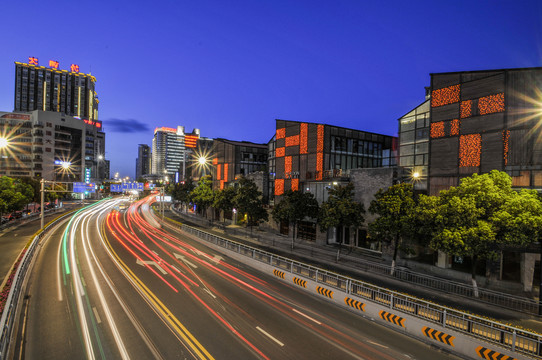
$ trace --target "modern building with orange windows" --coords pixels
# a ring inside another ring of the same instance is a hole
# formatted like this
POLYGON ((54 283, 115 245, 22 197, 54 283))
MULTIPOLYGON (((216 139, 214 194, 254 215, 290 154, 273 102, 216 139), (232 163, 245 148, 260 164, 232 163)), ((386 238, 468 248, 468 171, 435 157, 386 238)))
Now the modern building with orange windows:
POLYGON ((513 69, 456 72, 431 74, 430 98, 417 108, 415 115, 411 112, 400 119, 400 165, 426 176, 428 194, 435 195, 441 190, 458 185, 460 178, 476 173, 486 173, 494 169, 504 171, 512 176, 513 187, 542 189, 542 136, 540 120, 542 105, 542 68, 521 68, 513 69))
POLYGON ((323 124, 283 120, 276 120, 276 132, 269 144, 269 181, 270 193, 275 196, 275 201, 288 190, 299 190, 313 193, 319 202, 327 200, 327 189, 332 185, 348 183, 351 169, 392 167, 396 166, 396 152, 397 138, 390 136, 323 124))

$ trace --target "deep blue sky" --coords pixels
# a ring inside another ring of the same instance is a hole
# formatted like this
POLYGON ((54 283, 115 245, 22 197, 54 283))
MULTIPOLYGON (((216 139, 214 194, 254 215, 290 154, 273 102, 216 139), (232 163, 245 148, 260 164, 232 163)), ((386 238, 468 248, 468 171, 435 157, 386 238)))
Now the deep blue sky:
POLYGON ((153 130, 157 126, 200 128, 202 136, 267 143, 274 133, 276 118, 323 123, 392 135, 397 135, 397 119, 424 100, 424 87, 429 85, 429 73, 472 70, 542 66, 542 1, 360 1, 227 1, 185 0, 138 1, 98 0, 86 2, 25 0, 21 1, 4 1, 1 8, 3 33, 0 39, 0 111, 13 111, 14 61, 27 62, 29 56, 39 57, 40 65, 47 65, 49 59, 60 61, 60 69, 68 69, 71 63, 79 64, 81 72, 92 73, 97 79, 97 91, 100 98, 99 118, 103 121, 106 134, 106 157, 111 160, 111 172, 134 177, 138 143, 152 143, 153 130))

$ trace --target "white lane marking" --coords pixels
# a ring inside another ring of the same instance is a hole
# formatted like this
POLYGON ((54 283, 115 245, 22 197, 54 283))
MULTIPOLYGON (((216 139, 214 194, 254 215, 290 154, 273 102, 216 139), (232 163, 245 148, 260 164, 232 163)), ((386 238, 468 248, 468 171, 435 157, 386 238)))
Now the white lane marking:
POLYGON ((216 297, 212 292, 205 288, 202 289, 205 291, 211 296, 216 299, 216 297))
POLYGON ((174 256, 182 261, 186 264, 190 266, 195 269, 199 268, 198 267, 196 264, 192 263, 186 259, 183 255, 180 255, 176 253, 174 253, 174 256))
POLYGON ((283 348, 284 344, 275 338, 264 330, 257 326, 256 328, 265 335, 267 336, 283 348))
POLYGON ((97 323, 101 323, 101 319, 96 308, 97 307, 93 307, 93 311, 96 319, 97 321, 97 323))
POLYGON ((380 346, 380 347, 388 349, 389 347, 383 345, 372 341, 367 340, 367 342, 372 344, 375 345, 380 346))
POLYGON ((159 264, 154 261, 142 261, 139 259, 138 258, 136 262, 139 266, 140 265, 144 266, 144 264, 151 265, 151 266, 155 266, 158 270, 164 274, 167 274, 167 271, 162 268, 159 264))
POLYGON ((218 255, 215 255, 213 259, 210 259, 217 264, 220 263, 221 259, 222 261, 223 259, 224 258, 218 255))
POLYGON ((316 323, 319 325, 323 324, 322 323, 315 319, 297 310, 293 308, 292 309, 293 311, 316 323))

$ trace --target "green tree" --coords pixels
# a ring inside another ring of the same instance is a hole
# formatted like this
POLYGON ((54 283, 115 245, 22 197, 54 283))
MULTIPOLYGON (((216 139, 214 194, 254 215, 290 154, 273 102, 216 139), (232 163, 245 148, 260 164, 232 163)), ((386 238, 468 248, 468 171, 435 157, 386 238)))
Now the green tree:
POLYGON ((18 179, 15 180, 6 176, 2 176, 0 179, 0 216, 5 213, 6 213, 23 209, 26 204, 32 200, 34 193, 32 187, 18 179))
POLYGON ((191 195, 192 197, 192 191, 196 188, 191 178, 187 180, 176 184, 171 184, 168 190, 171 195, 174 199, 178 201, 186 208, 192 200, 191 195))
MULTIPOLYGON (((363 204, 358 202, 354 201, 354 186, 351 182, 344 186, 338 186, 328 189, 329 196, 327 200, 322 203, 319 213, 318 221, 322 232, 334 227, 341 230, 342 234, 340 244, 342 245, 344 242, 345 227, 360 227, 363 223, 365 210, 363 204)), ((340 248, 337 254, 337 257, 340 253, 340 248)))
POLYGON ((305 193, 301 193, 300 191, 295 191, 287 190, 284 194, 280 202, 273 207, 272 214, 273 219, 278 223, 282 221, 287 221, 293 225, 292 242, 291 248, 294 249, 294 245, 297 235, 297 229, 298 223, 307 217, 310 218, 317 218, 319 209, 318 204, 313 194, 309 192, 305 193))
POLYGON ((402 183, 391 186, 386 189, 381 189, 375 194, 375 198, 371 203, 369 207, 369 213, 379 215, 374 221, 370 223, 368 228, 371 237, 386 242, 391 243, 393 247, 393 255, 391 269, 391 276, 394 272, 399 248, 402 240, 409 238, 416 232, 415 219, 416 202, 414 198, 412 183, 402 183))
POLYGON ((231 211, 234 207, 234 199, 237 193, 236 189, 229 186, 225 188, 216 192, 213 204, 213 207, 217 209, 222 210, 224 215, 224 224, 225 222, 225 215, 227 211, 231 211))
POLYGON ((212 189, 212 182, 211 177, 212 176, 208 175, 201 178, 196 187, 191 191, 190 196, 191 200, 196 204, 197 208, 203 212, 204 217, 207 217, 206 212, 207 208, 213 203, 214 199, 214 193, 212 189))
POLYGON ((460 185, 440 192, 435 213, 433 237, 430 246, 434 249, 461 256, 469 256, 472 260, 471 276, 475 296, 479 296, 475 274, 476 267, 479 260, 494 260, 498 258, 503 248, 509 246, 523 246, 538 240, 542 222, 542 209, 539 199, 533 192, 525 191, 518 193, 513 190, 510 176, 503 172, 494 170, 487 174, 479 175, 475 174, 470 177, 462 179, 460 185))
POLYGON ((257 186, 254 181, 245 177, 241 177, 239 181, 239 187, 236 195, 234 198, 234 203, 239 213, 248 215, 248 224, 251 228, 252 233, 252 226, 260 223, 260 222, 268 220, 268 214, 265 208, 263 207, 262 192, 258 190, 257 186))

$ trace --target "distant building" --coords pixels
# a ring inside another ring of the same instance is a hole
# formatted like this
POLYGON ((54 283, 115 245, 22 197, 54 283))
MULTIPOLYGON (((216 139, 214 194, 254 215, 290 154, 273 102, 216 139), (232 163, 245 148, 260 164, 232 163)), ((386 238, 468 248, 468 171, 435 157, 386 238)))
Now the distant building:
POLYGON ((140 178, 144 175, 150 174, 151 170, 151 149, 148 145, 144 144, 138 144, 138 156, 136 160, 136 174, 135 178, 136 180, 140 178))
POLYGON ((49 61, 48 67, 39 66, 38 59, 31 57, 28 63, 15 62, 15 86, 14 111, 28 112, 36 110, 57 112, 93 121, 98 119, 98 105, 99 101, 95 89, 96 78, 89 74, 80 73, 78 65, 72 63, 69 70, 60 70, 58 61, 49 61))
POLYGON ((319 202, 325 201, 327 197, 327 188, 335 184, 345 184, 349 181, 350 169, 392 167, 396 166, 396 137, 322 124, 282 120, 276 120, 276 133, 269 144, 269 187, 271 196, 281 197, 287 189, 313 193, 319 202))
POLYGON ((101 161, 97 158, 105 153, 105 137, 101 121, 86 121, 59 113, 53 112, 33 111, 25 113, 18 113, 0 112, 0 133, 5 135, 9 143, 7 147, 0 150, 0 174, 12 177, 41 177, 47 180, 72 181, 98 180, 99 176, 106 177, 106 161, 101 161))
POLYGON ((235 141, 219 138, 213 140, 212 160, 213 168, 213 189, 222 189, 227 186, 230 182, 234 182, 240 175, 244 176, 254 172, 266 170, 267 162, 267 156, 268 152, 266 144, 260 144, 244 141, 235 141))
POLYGON ((194 129, 192 133, 186 134, 184 130, 184 126, 178 126, 177 129, 165 127, 157 127, 154 132, 154 136, 152 144, 152 167, 151 165, 152 174, 161 176, 165 178, 167 177, 169 181, 174 181, 175 178, 184 179, 186 176, 189 149, 196 148, 200 133, 199 129, 194 129))

